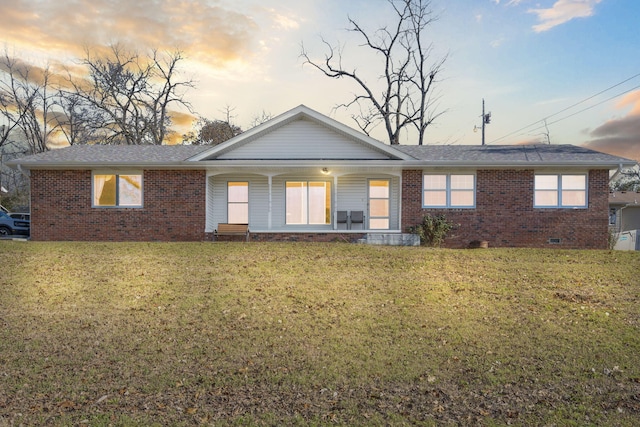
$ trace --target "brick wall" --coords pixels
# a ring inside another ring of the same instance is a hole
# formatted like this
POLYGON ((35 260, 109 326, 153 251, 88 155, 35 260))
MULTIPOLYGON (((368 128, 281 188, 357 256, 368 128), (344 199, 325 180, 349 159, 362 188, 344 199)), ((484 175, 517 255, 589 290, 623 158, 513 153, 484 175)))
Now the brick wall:
POLYGON ((464 248, 474 241, 487 241, 490 247, 539 247, 562 248, 589 248, 606 249, 608 232, 608 170, 593 170, 589 172, 588 185, 588 209, 533 209, 534 170, 478 170, 477 175, 476 209, 422 209, 422 170, 408 170, 403 172, 402 229, 417 224, 425 214, 437 215, 442 213, 451 221, 460 225, 450 233, 445 242, 445 247, 464 248), (550 239, 560 239, 560 243, 549 243, 550 239))
MULTIPOLYGON (((205 171, 144 170, 144 208, 91 208, 91 170, 48 171, 31 170, 32 220, 31 239, 36 240, 149 241, 193 241, 210 240, 210 233, 205 237, 206 191, 205 171)), ((448 219, 460 225, 447 238, 445 246, 455 248, 468 247, 472 241, 488 241, 490 247, 607 248, 608 222, 608 170, 592 170, 589 174, 589 194, 588 209, 533 209, 533 170, 477 170, 476 209, 422 209, 422 170, 403 171, 402 230, 419 222, 423 215, 444 213, 448 219), (549 243, 549 239, 560 239, 560 244, 549 243)), ((331 233, 266 233, 251 235, 252 241, 329 241, 344 238, 350 240, 357 236, 341 236, 331 233)))
POLYGON ((143 191, 144 199, 142 208, 92 208, 91 170, 68 170, 64 171, 42 170, 31 170, 31 217, 32 221, 31 240, 115 241, 204 241, 206 188, 205 186, 205 171, 145 170, 143 174, 143 191))

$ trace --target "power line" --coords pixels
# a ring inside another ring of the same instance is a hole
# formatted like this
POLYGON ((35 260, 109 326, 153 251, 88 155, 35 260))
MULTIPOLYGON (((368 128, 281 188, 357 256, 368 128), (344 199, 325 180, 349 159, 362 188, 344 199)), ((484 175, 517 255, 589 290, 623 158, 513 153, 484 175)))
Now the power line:
MULTIPOLYGON (((555 124, 559 122, 572 117, 578 114, 582 113, 598 106, 630 92, 637 89, 640 89, 640 85, 634 87, 617 94, 595 104, 573 113, 569 115, 556 120, 552 122, 546 123, 546 126, 555 124)), ((534 132, 541 129, 545 127, 545 125, 541 125, 536 128, 532 129, 527 132, 534 132)), ((541 121, 544 123, 545 118, 541 121)))
MULTIPOLYGON (((490 143, 494 143, 514 135, 522 131, 547 120, 573 108, 596 97, 617 87, 631 80, 640 76, 640 72, 597 93, 567 107, 555 113, 545 117, 519 129, 489 142, 490 143)), ((639 85, 633 88, 607 99, 601 102, 550 123, 546 125, 557 123, 562 120, 566 119, 595 107, 627 93, 640 87, 639 85)), ((543 126, 539 126, 532 131, 539 130, 543 126)))
POLYGON ((592 105, 581 110, 564 117, 555 121, 548 123, 549 125, 554 124, 583 112, 600 105, 621 96, 630 92, 637 89, 640 89, 640 85, 639 85, 632 88, 613 96, 593 105, 592 105))

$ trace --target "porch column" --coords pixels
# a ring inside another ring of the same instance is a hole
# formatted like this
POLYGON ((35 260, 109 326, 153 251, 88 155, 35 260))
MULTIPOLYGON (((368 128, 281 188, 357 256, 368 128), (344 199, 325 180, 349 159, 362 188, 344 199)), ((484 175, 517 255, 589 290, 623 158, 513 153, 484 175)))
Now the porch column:
POLYGON ((268 175, 268 229, 271 230, 272 228, 272 175, 268 175))
POLYGON ((399 177, 399 186, 398 207, 398 229, 399 227, 401 233, 403 232, 402 221, 402 210, 403 188, 403 181, 402 172, 398 175, 399 177))
POLYGON ((333 220, 333 229, 337 231, 337 223, 336 218, 337 220, 338 202, 338 176, 334 174, 334 186, 333 184, 334 189, 333 200, 334 200, 333 205, 334 203, 333 220))

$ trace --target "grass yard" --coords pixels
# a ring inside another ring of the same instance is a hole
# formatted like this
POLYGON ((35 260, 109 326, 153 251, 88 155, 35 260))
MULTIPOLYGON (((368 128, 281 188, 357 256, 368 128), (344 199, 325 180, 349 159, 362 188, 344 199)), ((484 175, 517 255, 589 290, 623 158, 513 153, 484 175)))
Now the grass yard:
POLYGON ((339 244, 153 243, 49 243, 0 241, 0 426, 27 425, 75 426, 222 425, 483 425, 632 426, 640 424, 640 254, 627 252, 500 249, 448 250, 339 244))

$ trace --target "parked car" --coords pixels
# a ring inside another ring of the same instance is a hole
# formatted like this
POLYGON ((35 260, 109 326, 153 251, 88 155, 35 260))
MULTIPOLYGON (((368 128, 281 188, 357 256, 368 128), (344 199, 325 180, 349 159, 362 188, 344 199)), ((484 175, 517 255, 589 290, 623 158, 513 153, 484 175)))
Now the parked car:
POLYGON ((8 214, 4 212, 0 211, 0 236, 19 235, 30 235, 30 221, 28 220, 17 218, 13 218, 8 214))
POLYGON ((30 213, 12 212, 8 212, 9 216, 15 219, 19 219, 23 220, 30 221, 30 213))

